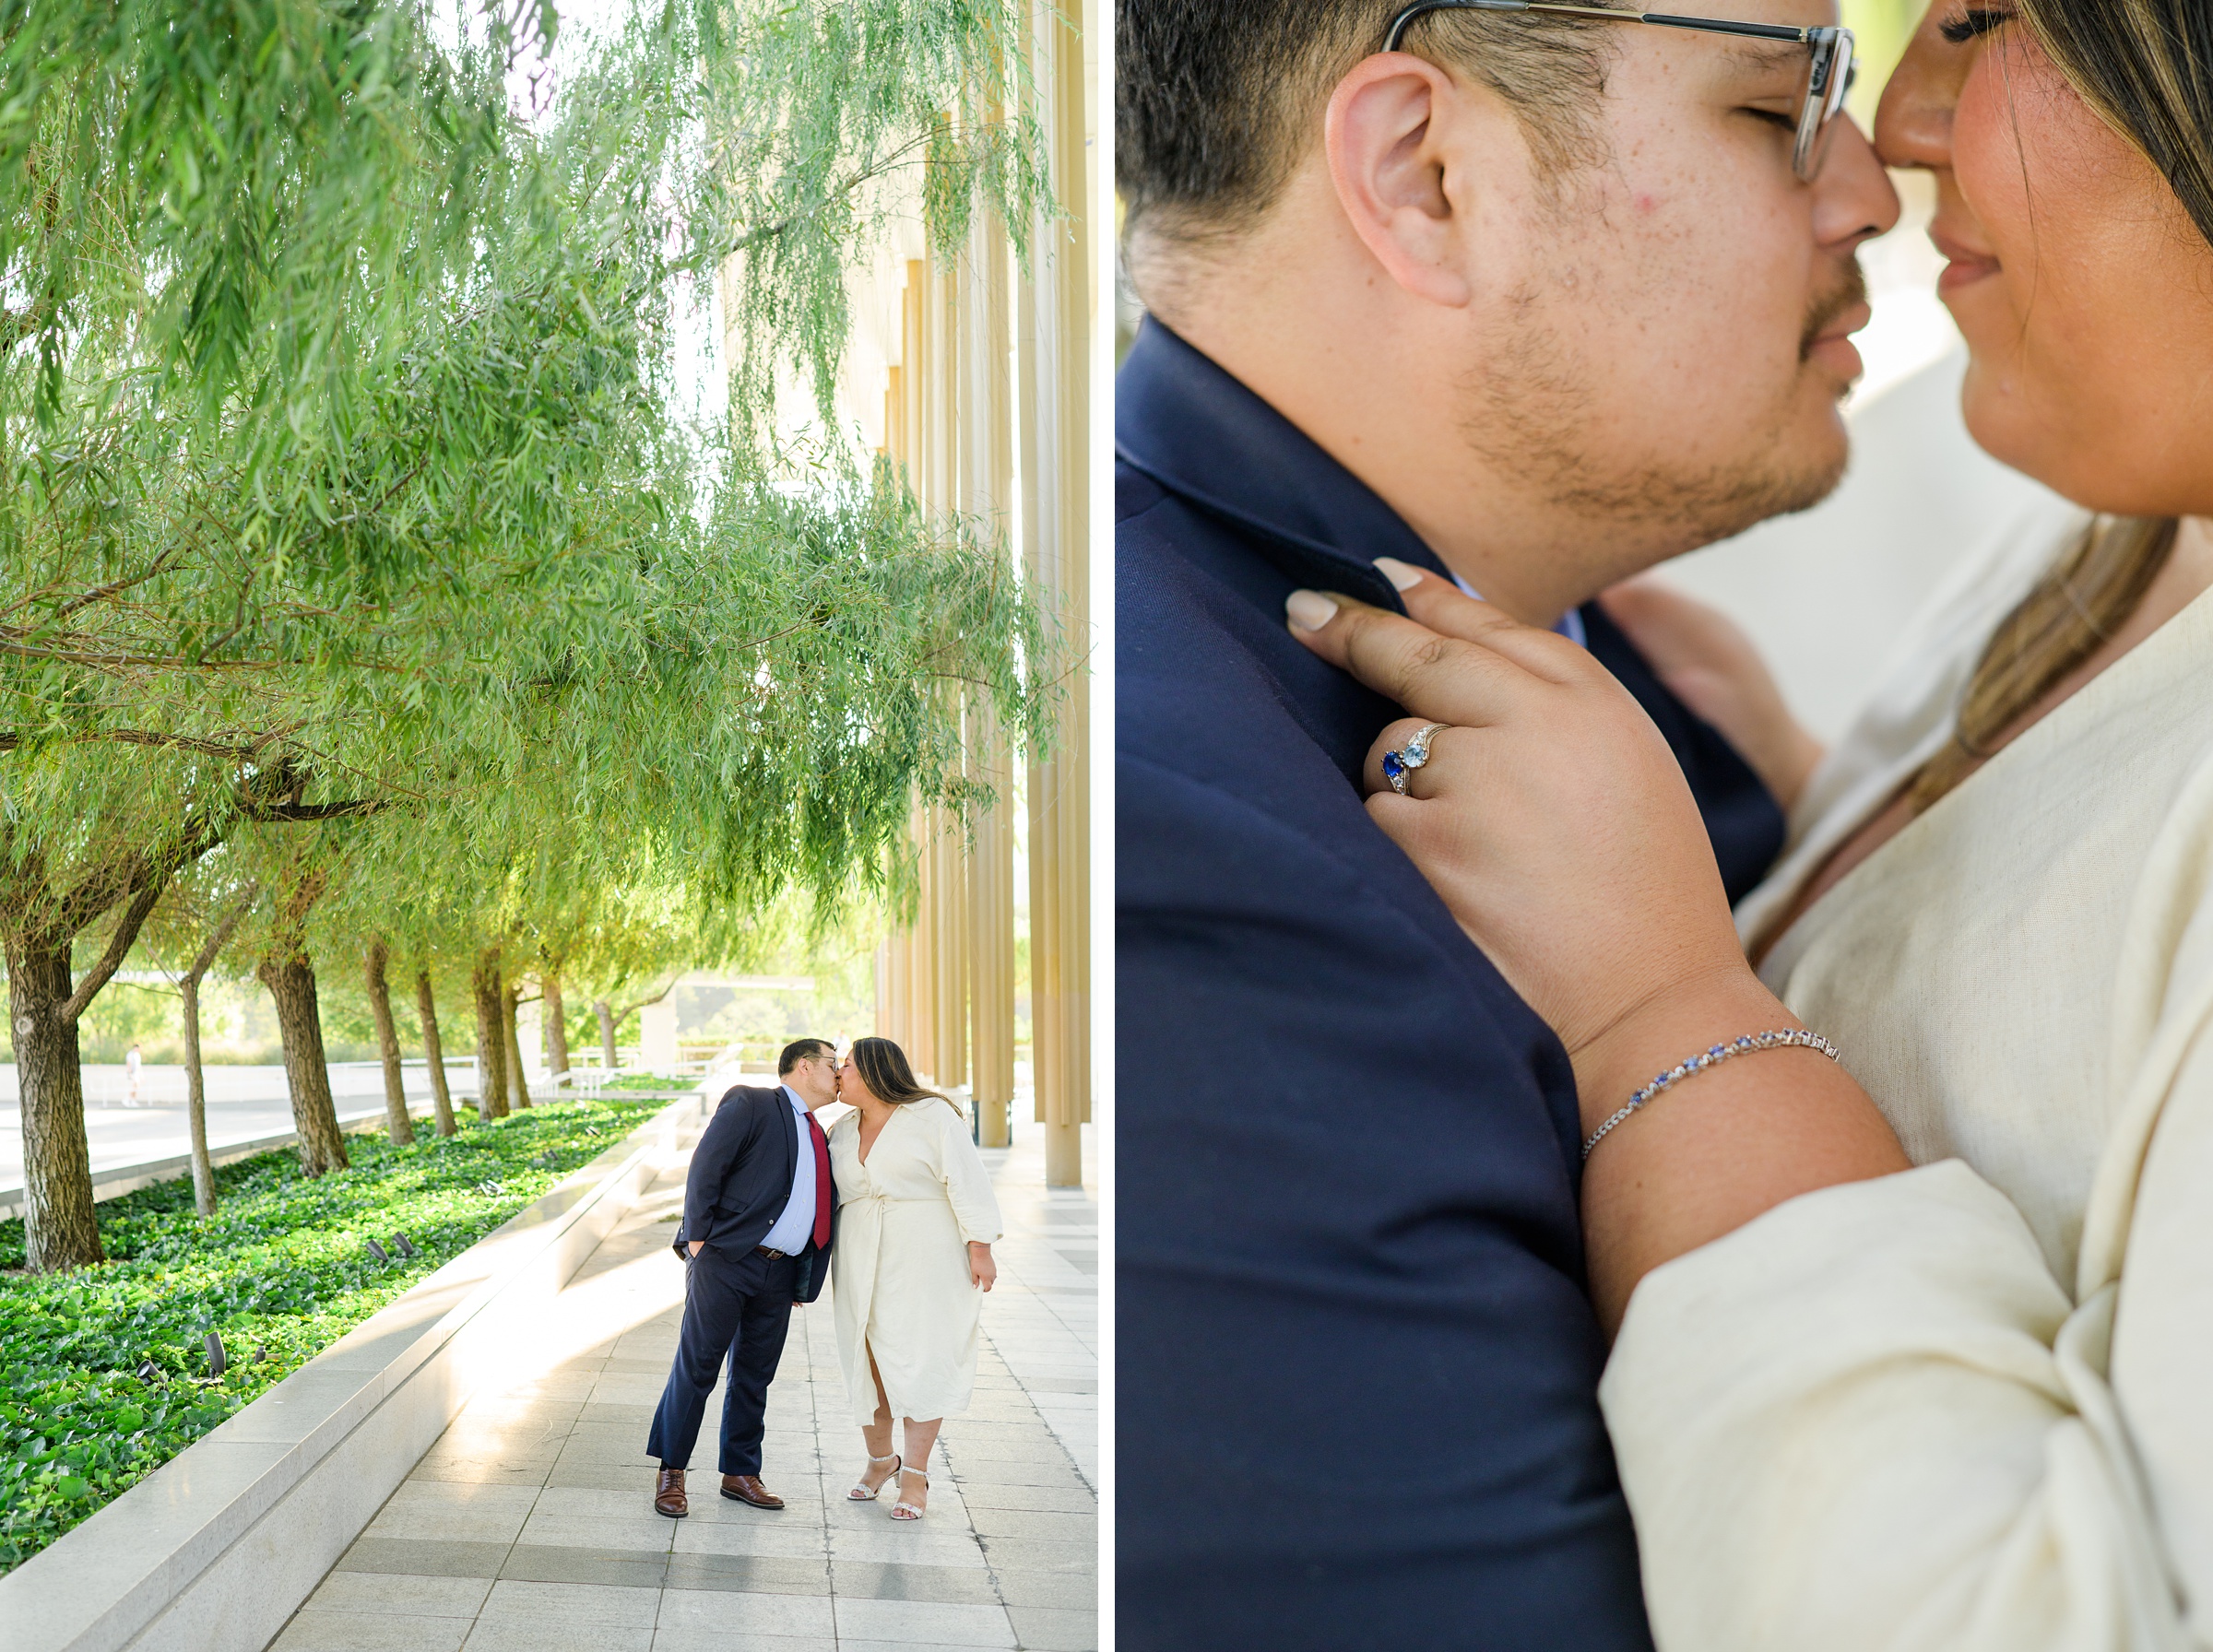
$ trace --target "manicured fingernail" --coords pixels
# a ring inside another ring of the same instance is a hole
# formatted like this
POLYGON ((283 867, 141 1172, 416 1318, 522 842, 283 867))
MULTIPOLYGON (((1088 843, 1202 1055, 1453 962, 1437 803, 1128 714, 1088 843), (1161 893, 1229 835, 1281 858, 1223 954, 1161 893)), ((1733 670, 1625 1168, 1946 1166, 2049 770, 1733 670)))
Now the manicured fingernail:
POLYGON ((1329 623, 1338 611, 1338 605, 1327 596, 1314 591, 1302 589, 1292 592, 1285 601, 1286 612, 1292 624, 1302 630, 1312 631, 1318 630, 1329 623))
POLYGON ((1384 557, 1374 560, 1374 566, 1379 569, 1398 591, 1404 592, 1421 582, 1424 577, 1422 571, 1393 558, 1384 557))

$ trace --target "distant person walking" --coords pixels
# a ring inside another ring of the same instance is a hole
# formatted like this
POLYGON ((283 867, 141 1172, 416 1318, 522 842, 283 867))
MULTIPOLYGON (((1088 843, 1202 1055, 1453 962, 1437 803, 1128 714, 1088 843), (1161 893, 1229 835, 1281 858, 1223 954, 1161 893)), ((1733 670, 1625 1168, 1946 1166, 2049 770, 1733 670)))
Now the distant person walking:
POLYGON ((973 1392, 980 1336, 980 1297, 997 1279, 990 1245, 1001 1235, 1000 1214, 984 1165, 961 1112, 944 1097, 919 1086, 900 1046, 883 1038, 858 1039, 837 1076, 838 1098, 855 1107, 829 1134, 846 1244, 833 1259, 835 1319, 842 1368, 870 1453, 869 1468, 846 1495, 853 1501, 874 1501, 895 1475, 900 1482, 892 1518, 919 1521, 927 1508, 927 1465, 944 1417, 965 1412, 973 1392), (893 1452, 893 1419, 905 1422, 904 1450, 893 1452))
POLYGON ((760 1480, 766 1392, 779 1363, 792 1306, 815 1301, 822 1288, 836 1221, 826 1139, 812 1112, 837 1096, 835 1049, 825 1040, 810 1038, 788 1044, 778 1057, 779 1087, 735 1087, 727 1092, 693 1151, 675 1249, 689 1264, 679 1351, 652 1422, 646 1450, 660 1461, 653 1508, 670 1518, 689 1514, 684 1477, 718 1372, 727 1360, 728 1373, 718 1453, 722 1496, 764 1510, 782 1510, 785 1503, 760 1480))
POLYGON ((129 1106, 137 1106, 140 1097, 140 1080, 142 1058, 140 1048, 135 1043, 128 1050, 124 1065, 126 1072, 125 1104, 129 1106))

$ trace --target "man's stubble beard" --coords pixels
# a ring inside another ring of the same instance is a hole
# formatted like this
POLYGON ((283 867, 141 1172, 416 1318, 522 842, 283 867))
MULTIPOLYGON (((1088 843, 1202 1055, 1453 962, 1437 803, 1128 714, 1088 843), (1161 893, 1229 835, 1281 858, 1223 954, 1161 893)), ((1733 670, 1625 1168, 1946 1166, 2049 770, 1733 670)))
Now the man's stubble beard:
POLYGON ((1845 470, 1844 453, 1794 463, 1786 450, 1813 345, 1828 324, 1864 297, 1864 279, 1855 259, 1834 288, 1811 305, 1799 339, 1798 371, 1781 389, 1732 458, 1702 468, 1612 450, 1594 437, 1594 413, 1601 401, 1590 372, 1568 347, 1539 293, 1526 289, 1508 301, 1519 318, 1507 348, 1470 387, 1461 432, 1477 456, 1501 475, 1523 478, 1558 506, 1595 525, 1621 524, 1633 542, 1688 549, 1734 536, 1770 517, 1806 510, 1834 491, 1845 470))

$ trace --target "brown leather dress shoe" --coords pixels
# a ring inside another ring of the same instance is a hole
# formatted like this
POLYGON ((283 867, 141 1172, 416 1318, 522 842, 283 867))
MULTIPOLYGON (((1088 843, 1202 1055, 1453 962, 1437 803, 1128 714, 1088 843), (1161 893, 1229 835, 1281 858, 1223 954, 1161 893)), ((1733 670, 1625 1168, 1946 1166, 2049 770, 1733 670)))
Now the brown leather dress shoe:
POLYGON ((653 1506, 657 1514, 673 1518, 683 1517, 688 1515, 688 1501, 685 1489, 685 1469, 663 1468, 657 1471, 657 1490, 653 1506))
POLYGON ((767 1491, 757 1475, 726 1475, 722 1478, 720 1490, 723 1496, 765 1510, 780 1510, 785 1506, 783 1499, 767 1491))

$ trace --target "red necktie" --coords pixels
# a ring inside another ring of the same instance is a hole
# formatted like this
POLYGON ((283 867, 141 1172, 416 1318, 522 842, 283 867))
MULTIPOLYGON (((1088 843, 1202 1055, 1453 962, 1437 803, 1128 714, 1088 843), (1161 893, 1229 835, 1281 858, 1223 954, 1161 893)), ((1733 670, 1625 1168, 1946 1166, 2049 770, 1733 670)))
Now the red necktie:
POLYGON ((830 1239, 834 1195, 831 1168, 825 1135, 811 1111, 807 1118, 812 1143, 816 1171, 815 1184, 816 1206, 811 1243, 817 1249, 825 1248, 830 1239))

